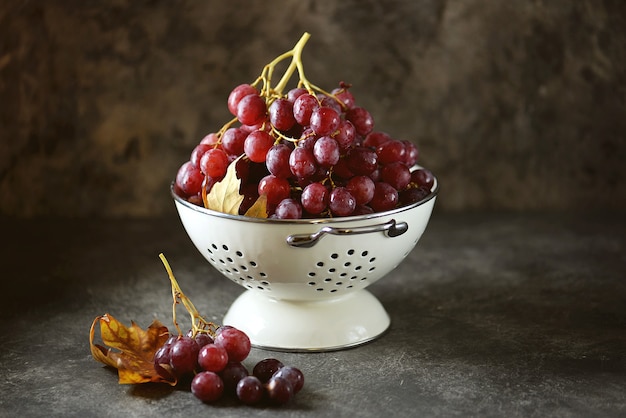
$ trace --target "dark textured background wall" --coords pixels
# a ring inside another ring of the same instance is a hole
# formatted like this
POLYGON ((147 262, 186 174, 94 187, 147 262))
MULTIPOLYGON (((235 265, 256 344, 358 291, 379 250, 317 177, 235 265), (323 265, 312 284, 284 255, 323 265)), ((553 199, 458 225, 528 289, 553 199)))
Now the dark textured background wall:
POLYGON ((422 163, 436 172, 443 185, 438 210, 485 209, 539 210, 626 209, 626 2, 593 0, 509 1, 487 0, 362 0, 326 1, 301 0, 254 2, 240 0, 218 1, 16 1, 0 2, 0 214, 19 216, 152 216, 173 211, 167 188, 179 166, 203 135, 218 128, 229 118, 225 101, 232 86, 255 79, 266 62, 292 47, 305 30, 312 34, 303 56, 308 78, 321 87, 333 88, 341 79, 353 84, 353 95, 374 114, 377 128, 419 145, 422 163))

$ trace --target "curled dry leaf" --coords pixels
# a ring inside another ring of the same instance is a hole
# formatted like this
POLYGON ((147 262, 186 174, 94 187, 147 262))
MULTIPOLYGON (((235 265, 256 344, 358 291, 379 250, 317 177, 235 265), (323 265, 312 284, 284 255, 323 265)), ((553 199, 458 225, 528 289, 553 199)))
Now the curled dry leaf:
POLYGON ((134 322, 131 322, 131 326, 127 327, 108 314, 104 314, 95 318, 90 329, 90 345, 92 356, 98 361, 117 369, 120 384, 130 384, 152 382, 165 382, 175 386, 176 380, 168 380, 159 375, 154 368, 153 359, 155 353, 166 341, 169 337, 168 329, 156 319, 145 331, 134 322), (94 343, 95 330, 98 323, 100 327, 100 336, 104 346, 94 343))
POLYGON ((267 195, 264 194, 259 197, 251 207, 246 211, 245 216, 249 217, 262 218, 267 218, 267 195))

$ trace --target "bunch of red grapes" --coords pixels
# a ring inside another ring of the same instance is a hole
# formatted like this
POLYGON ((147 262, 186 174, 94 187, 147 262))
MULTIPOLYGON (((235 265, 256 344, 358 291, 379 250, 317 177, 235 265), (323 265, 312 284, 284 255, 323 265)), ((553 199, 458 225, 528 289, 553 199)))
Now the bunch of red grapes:
POLYGON ((223 178, 230 163, 236 160, 237 177, 241 179, 240 194, 245 197, 238 211, 243 216, 261 194, 267 197, 267 216, 271 218, 290 219, 353 216, 385 211, 420 201, 430 194, 434 184, 434 177, 430 171, 415 166, 418 158, 418 149, 410 141, 394 139, 389 134, 374 130, 374 119, 366 109, 357 105, 348 85, 343 82, 329 93, 297 87, 283 95, 277 94, 265 97, 251 84, 242 84, 233 89, 228 98, 228 109, 236 118, 217 132, 205 136, 191 153, 190 159, 180 167, 176 177, 175 190, 178 195, 195 204, 203 205, 202 191, 209 193, 214 184, 223 178))
POLYGON ((154 365, 157 372, 163 377, 170 380, 176 377, 179 381, 191 378, 191 392, 201 401, 209 403, 217 401, 225 394, 233 395, 245 404, 252 405, 265 401, 275 405, 281 405, 290 401, 304 386, 304 374, 297 368, 285 365, 275 358, 267 358, 256 363, 251 374, 243 363, 250 353, 251 345, 249 338, 242 330, 229 326, 223 326, 217 329, 214 338, 206 333, 199 333, 195 335, 173 336, 154 354, 154 365))

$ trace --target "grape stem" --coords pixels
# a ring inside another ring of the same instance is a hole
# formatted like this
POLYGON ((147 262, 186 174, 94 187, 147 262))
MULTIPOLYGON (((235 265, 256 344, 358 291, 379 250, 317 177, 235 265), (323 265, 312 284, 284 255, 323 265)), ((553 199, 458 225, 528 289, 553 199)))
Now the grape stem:
POLYGON ((202 332, 210 334, 213 337, 218 326, 211 322, 205 320, 199 313, 191 301, 182 291, 165 256, 160 252, 159 257, 164 265, 171 283, 172 297, 173 297, 172 316, 174 325, 179 335, 183 335, 176 318, 176 309, 178 304, 182 303, 190 315, 192 327, 192 337, 195 337, 198 333, 202 332))

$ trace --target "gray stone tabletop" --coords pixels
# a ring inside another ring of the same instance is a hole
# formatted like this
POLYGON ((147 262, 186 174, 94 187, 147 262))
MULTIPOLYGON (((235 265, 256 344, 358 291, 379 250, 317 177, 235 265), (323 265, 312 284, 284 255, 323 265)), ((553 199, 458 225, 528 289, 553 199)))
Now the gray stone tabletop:
POLYGON ((496 213, 435 213, 421 241, 400 266, 369 288, 386 306, 393 322, 389 331, 379 339, 354 349, 323 353, 278 353, 253 349, 247 364, 271 356, 302 369, 307 380, 304 389, 285 407, 246 407, 226 398, 212 406, 200 403, 188 391, 155 384, 118 385, 116 373, 91 359, 87 339, 93 318, 106 312, 129 324, 132 319, 145 328, 154 318, 171 325, 171 297, 168 279, 157 254, 165 253, 183 289, 207 317, 218 322, 242 289, 217 273, 193 247, 175 216, 149 220, 0 220, 4 242, 0 257, 3 279, 3 293, 0 312, 0 417, 76 416, 85 417, 198 416, 364 416, 435 416, 501 416, 618 417, 626 414, 626 221, 618 214, 587 215, 496 213))

